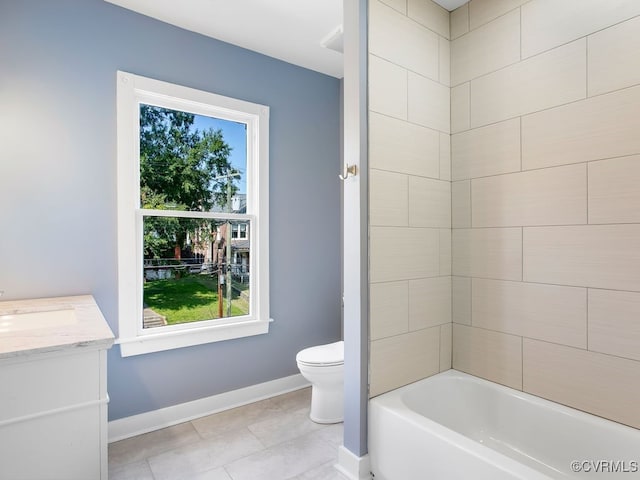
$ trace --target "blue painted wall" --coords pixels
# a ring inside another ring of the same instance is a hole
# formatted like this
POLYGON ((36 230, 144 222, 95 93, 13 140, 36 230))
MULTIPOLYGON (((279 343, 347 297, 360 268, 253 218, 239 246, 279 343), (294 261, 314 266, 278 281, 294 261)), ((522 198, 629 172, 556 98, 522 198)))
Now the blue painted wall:
POLYGON ((294 354, 303 347, 337 340, 340 336, 340 187, 336 177, 339 170, 339 80, 162 23, 99 0, 1 0, 0 5, 0 288, 8 299, 93 293, 112 328, 117 333, 116 236, 116 73, 117 69, 271 106, 271 205, 270 244, 271 317, 275 319, 270 334, 121 359, 117 346, 108 355, 110 420, 177 404, 297 373, 294 354))

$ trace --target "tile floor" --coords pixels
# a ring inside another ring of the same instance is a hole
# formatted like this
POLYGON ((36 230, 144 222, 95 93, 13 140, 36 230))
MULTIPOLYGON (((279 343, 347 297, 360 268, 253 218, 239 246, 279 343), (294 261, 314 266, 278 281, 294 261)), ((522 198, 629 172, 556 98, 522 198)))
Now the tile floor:
POLYGON ((301 480, 347 480, 333 467, 337 460, 338 448, 342 443, 342 424, 320 425, 309 420, 310 388, 300 390, 174 426, 110 444, 109 449, 109 480, 116 480, 301 480))

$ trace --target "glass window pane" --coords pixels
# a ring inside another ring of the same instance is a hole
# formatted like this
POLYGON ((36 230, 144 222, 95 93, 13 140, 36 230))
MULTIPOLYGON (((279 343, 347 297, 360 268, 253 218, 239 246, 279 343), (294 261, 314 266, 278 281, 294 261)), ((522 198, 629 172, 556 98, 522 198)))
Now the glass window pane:
POLYGON ((246 124, 213 117, 144 104, 140 104, 140 198, 142 209, 168 209, 186 211, 210 211, 246 213, 247 136, 246 124))
POLYGON ((248 239, 232 237, 231 233, 241 225, 248 229, 249 220, 229 221, 218 219, 204 219, 145 216, 143 222, 144 233, 143 296, 143 327, 149 328, 230 317, 248 315, 250 302, 250 244, 248 239))

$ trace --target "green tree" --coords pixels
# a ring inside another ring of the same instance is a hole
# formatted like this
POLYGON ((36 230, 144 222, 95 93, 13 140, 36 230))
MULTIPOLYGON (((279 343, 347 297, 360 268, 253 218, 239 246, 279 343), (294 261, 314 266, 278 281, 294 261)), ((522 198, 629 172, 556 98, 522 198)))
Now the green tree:
MULTIPOLYGON (((203 131, 194 128, 195 114, 142 104, 140 108, 140 182, 141 202, 142 208, 190 211, 209 211, 216 204, 225 206, 227 187, 234 194, 237 190, 229 173, 235 173, 229 161, 231 147, 225 142, 221 131, 211 129, 203 131)), ((188 232, 202 231, 211 222, 171 217, 146 217, 144 224, 145 257, 150 258, 168 257, 174 252, 179 252, 184 246, 188 232)))

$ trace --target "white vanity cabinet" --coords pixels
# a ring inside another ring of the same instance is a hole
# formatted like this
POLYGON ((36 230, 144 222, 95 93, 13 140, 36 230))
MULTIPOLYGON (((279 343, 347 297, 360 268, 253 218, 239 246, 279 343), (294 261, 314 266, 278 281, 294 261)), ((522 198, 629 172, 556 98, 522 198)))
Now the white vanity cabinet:
POLYGON ((91 296, 13 302, 0 302, 0 479, 21 480, 78 480, 107 479, 107 415, 106 352, 113 342, 113 336, 91 296), (66 314, 52 316, 52 324, 47 324, 46 307, 66 314), (27 315, 35 308, 44 314, 37 317, 27 315))

